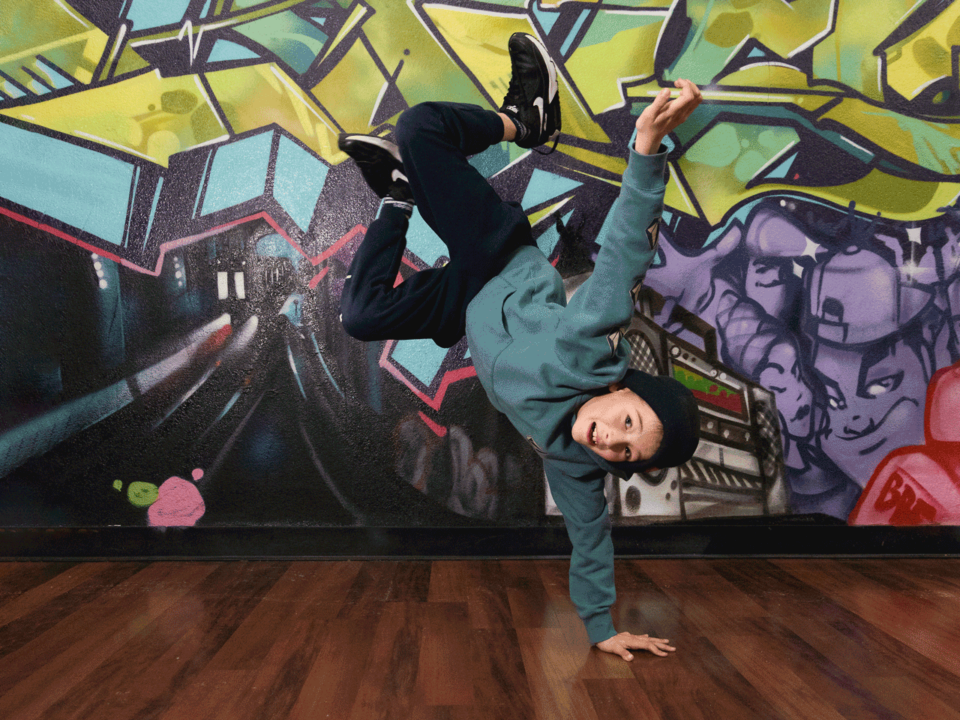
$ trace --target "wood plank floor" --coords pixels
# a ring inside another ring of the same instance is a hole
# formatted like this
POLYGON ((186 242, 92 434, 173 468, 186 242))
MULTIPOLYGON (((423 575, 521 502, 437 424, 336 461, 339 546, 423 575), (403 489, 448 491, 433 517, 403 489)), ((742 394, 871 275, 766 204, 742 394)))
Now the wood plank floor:
POLYGON ((631 664, 592 649, 567 596, 567 561, 409 561, 0 563, 0 719, 109 719, 302 718, 431 720, 497 718, 615 720, 619 718, 697 720, 813 718, 960 720, 960 559, 780 560, 618 560, 617 628, 669 638, 679 649, 667 659, 639 653, 631 664))

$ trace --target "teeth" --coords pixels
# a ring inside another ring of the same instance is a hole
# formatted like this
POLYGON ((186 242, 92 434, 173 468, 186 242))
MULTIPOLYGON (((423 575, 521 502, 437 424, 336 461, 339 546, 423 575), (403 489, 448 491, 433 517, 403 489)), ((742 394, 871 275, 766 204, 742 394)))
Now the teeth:
POLYGON ((593 426, 592 435, 592 441, 595 446, 597 443, 597 430, 596 425, 593 426))

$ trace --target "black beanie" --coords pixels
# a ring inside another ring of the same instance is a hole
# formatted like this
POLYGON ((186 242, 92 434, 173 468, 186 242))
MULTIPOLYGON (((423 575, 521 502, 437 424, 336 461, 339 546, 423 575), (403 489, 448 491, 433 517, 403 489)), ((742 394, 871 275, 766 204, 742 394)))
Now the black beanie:
POLYGON ((648 403, 663 425, 663 437, 657 452, 650 459, 633 462, 610 462, 601 460, 603 468, 619 477, 628 478, 634 474, 652 468, 677 467, 691 458, 699 443, 700 431, 699 409, 692 392, 673 377, 653 375, 631 369, 619 383, 648 403))

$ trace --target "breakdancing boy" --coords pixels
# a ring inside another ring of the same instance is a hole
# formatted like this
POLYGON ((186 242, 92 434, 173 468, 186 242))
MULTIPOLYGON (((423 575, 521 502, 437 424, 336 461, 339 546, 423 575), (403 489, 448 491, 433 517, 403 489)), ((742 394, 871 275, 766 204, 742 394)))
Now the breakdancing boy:
POLYGON ((612 544, 604 488, 606 472, 625 478, 644 469, 678 466, 690 458, 699 442, 699 415, 692 393, 672 378, 648 375, 628 368, 629 350, 620 330, 630 323, 637 291, 655 254, 664 193, 666 157, 660 141, 687 118, 700 102, 700 91, 689 81, 677 80, 681 95, 673 101, 665 88, 636 121, 637 132, 611 222, 607 223, 594 272, 567 304, 561 278, 533 241, 529 223, 518 203, 504 202, 466 158, 505 140, 531 149, 557 138, 561 125, 556 70, 544 46, 535 37, 517 32, 509 39, 512 79, 499 113, 464 104, 424 103, 405 111, 397 124, 395 144, 374 136, 342 135, 338 146, 355 160, 369 185, 384 200, 350 267, 341 297, 341 321, 349 334, 361 340, 428 338, 447 348, 466 334, 479 380, 493 405, 503 412, 543 459, 547 479, 572 543, 570 594, 591 640, 600 650, 632 660, 631 649, 645 649, 659 656, 675 649, 664 639, 615 632, 609 610, 615 599, 612 544), (405 235, 414 205, 449 249, 449 264, 421 271, 394 287, 405 246, 405 235))

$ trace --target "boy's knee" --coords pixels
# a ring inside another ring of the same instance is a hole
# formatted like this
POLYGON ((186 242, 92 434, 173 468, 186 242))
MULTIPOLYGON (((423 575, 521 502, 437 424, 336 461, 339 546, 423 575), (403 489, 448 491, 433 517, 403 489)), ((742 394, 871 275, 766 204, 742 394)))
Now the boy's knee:
POLYGON ((339 320, 346 333, 357 340, 366 341, 370 341, 369 332, 369 324, 365 320, 362 313, 355 311, 351 303, 342 302, 341 304, 339 320))
POLYGON ((410 144, 415 138, 418 132, 422 132, 426 128, 432 126, 437 115, 437 110, 435 102, 423 102, 412 107, 403 112, 397 122, 395 137, 397 144, 401 149, 401 155, 403 154, 402 149, 410 144))

